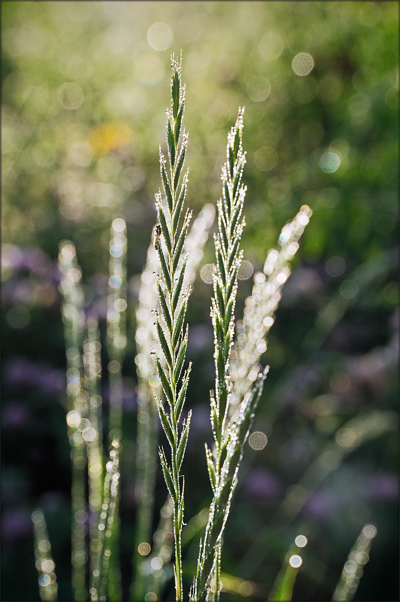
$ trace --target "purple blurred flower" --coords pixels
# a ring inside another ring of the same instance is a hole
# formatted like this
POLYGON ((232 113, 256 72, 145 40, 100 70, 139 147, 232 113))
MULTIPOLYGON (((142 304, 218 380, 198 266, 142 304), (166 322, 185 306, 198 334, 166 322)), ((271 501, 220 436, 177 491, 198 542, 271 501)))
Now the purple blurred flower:
POLYGON ((35 247, 29 247, 23 248, 8 244, 4 244, 2 250, 2 263, 7 267, 11 268, 16 271, 21 270, 27 270, 45 278, 52 274, 53 270, 53 264, 49 256, 40 249, 35 247))
POLYGON ((4 368, 4 375, 5 383, 10 386, 16 388, 29 386, 38 387, 47 393, 55 395, 65 390, 66 384, 64 370, 51 368, 45 365, 36 364, 22 357, 16 357, 8 361, 4 368))
POLYGON ((28 423, 30 419, 30 413, 27 407, 21 403, 13 401, 8 406, 3 409, 2 416, 2 426, 7 429, 20 428, 28 423))
POLYGON ((32 536, 32 524, 29 512, 22 510, 15 509, 4 512, 2 522, 2 534, 5 541, 12 543, 18 543, 32 536))
POLYGON ((278 497, 282 492, 283 488, 280 480, 271 472, 262 468, 251 469, 245 479, 243 487, 248 496, 254 496, 260 498, 268 499, 278 497))
POLYGON ((369 480, 367 487, 368 492, 371 497, 377 500, 394 500, 398 499, 399 491, 399 484, 397 475, 389 473, 378 473, 369 480))
POLYGON ((317 491, 311 495, 306 503, 304 508, 304 512, 306 516, 314 519, 321 519, 326 517, 330 515, 334 510, 334 503, 330 494, 326 492, 321 491, 317 491))

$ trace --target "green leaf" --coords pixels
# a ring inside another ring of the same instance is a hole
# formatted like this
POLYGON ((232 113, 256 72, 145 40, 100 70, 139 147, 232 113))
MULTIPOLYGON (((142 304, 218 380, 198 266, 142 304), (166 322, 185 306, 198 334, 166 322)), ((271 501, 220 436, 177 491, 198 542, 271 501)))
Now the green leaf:
POLYGON ((176 421, 179 421, 180 416, 184 403, 186 395, 188 385, 189 381, 189 377, 191 369, 191 362, 186 371, 183 379, 182 386, 179 393, 175 407, 175 413, 176 421))
POLYGON ((177 461, 178 471, 179 471, 182 463, 187 443, 190 424, 192 414, 192 410, 190 410, 188 416, 186 423, 184 423, 182 432, 177 452, 177 461))
POLYGON ((171 124, 169 120, 168 119, 167 128, 167 141, 169 153, 170 160, 172 168, 174 167, 175 159, 175 150, 174 135, 173 133, 171 124))
POLYGON ((165 167, 164 163, 161 163, 160 170, 161 168, 161 174, 164 191, 167 198, 168 206, 171 213, 172 213, 173 205, 173 198, 171 190, 167 173, 165 167))
POLYGON ((159 357, 156 357, 156 361, 158 374, 161 382, 162 387, 169 403, 173 408, 174 402, 174 398, 170 383, 169 382, 164 370, 158 358, 159 357))
POLYGON ((181 232, 177 242, 175 246, 174 252, 172 260, 172 272, 174 273, 177 267, 182 251, 183 247, 186 237, 189 223, 191 215, 187 213, 184 224, 183 224, 181 232))
POLYGON ((231 251, 228 258, 228 271, 230 271, 232 267, 233 263, 239 248, 240 240, 241 239, 237 238, 234 243, 232 247, 231 251))
POLYGON ((239 201, 235 206, 231 222, 230 229, 230 237, 234 237, 234 232, 240 216, 242 209, 242 205, 243 203, 239 201))
POLYGON ((222 240, 225 251, 227 251, 229 244, 227 233, 227 228, 224 220, 223 219, 219 220, 220 242, 222 236, 222 240))
POLYGON ((216 249, 216 255, 219 274, 220 275, 223 286, 224 287, 226 287, 227 280, 227 276, 225 267, 222 255, 221 248, 218 246, 216 249))
POLYGON ((225 360, 224 356, 223 349, 218 349, 217 354, 217 364, 218 376, 218 380, 222 380, 224 376, 225 372, 225 360))
POLYGON ((228 304, 227 307, 225 316, 224 321, 224 329, 226 333, 228 330, 232 316, 234 304, 234 299, 231 299, 228 304))
POLYGON ((233 272, 230 276, 229 281, 226 292, 226 297, 228 300, 231 296, 233 292, 235 284, 237 281, 237 277, 239 266, 239 261, 238 263, 234 268, 233 272))
POLYGON ((239 183, 240 183, 242 175, 242 169, 239 169, 235 177, 233 187, 233 199, 235 199, 239 183))
POLYGON ((210 416, 211 424, 215 439, 218 441, 220 437, 220 427, 217 407, 215 399, 212 394, 210 397, 210 416))
POLYGON ((157 404, 157 408, 159 413, 160 419, 166 435, 172 449, 174 446, 174 436, 173 431, 168 418, 163 407, 162 403, 161 402, 157 404))
POLYGON ((175 325, 172 338, 172 345, 174 349, 176 348, 182 329, 187 307, 187 298, 186 298, 183 303, 179 312, 175 325))
POLYGON ((180 295, 182 290, 187 261, 188 256, 185 256, 180 272, 179 277, 172 295, 171 306, 173 314, 174 314, 178 304, 179 298, 180 295))
POLYGON ((235 162, 237 159, 240 143, 240 130, 238 127, 236 130, 234 143, 234 147, 233 152, 235 162))
POLYGON ((224 199, 225 197, 228 212, 228 216, 230 217, 231 209, 231 201, 228 184, 227 184, 226 180, 224 180, 223 187, 224 199))
POLYGON ((180 135, 183 116, 184 108, 184 104, 183 102, 180 106, 179 111, 177 115, 178 116, 174 115, 175 121, 175 133, 174 131, 175 139, 175 145, 177 146, 178 144, 180 135))
POLYGON ((174 502, 177 502, 177 494, 174 487, 172 475, 165 456, 164 450, 161 447, 159 450, 159 455, 162 469, 165 481, 170 495, 174 502))
POLYGON ((205 448, 207 464, 208 471, 211 485, 214 494, 215 496, 216 490, 216 484, 217 486, 215 470, 212 454, 206 443, 205 444, 205 448))
POLYGON ((163 316, 166 323, 169 331, 171 332, 172 328, 172 319, 171 314, 166 301, 165 295, 161 287, 159 281, 157 284, 158 292, 158 296, 160 300, 163 316))
POLYGON ((221 321, 222 318, 216 312, 214 321, 215 325, 215 328, 217 341, 219 346, 222 347, 224 343, 224 330, 221 321))
POLYGON ((167 264, 160 244, 159 246, 158 244, 157 249, 159 258, 165 283, 167 287, 169 293, 171 294, 172 290, 172 283, 171 278, 167 264))
POLYGON ((174 175, 174 192, 177 189, 181 172, 183 167, 186 155, 186 151, 187 147, 185 142, 182 148, 178 159, 177 164, 174 175))
POLYGON ((184 476, 182 478, 182 490, 179 502, 178 513, 178 523, 180 527, 180 532, 182 528, 182 527, 184 511, 184 487, 185 483, 184 476))
POLYGON ((180 82, 179 75, 178 71, 175 71, 172 78, 172 84, 171 89, 172 95, 173 115, 176 120, 177 114, 178 116, 179 100, 180 82))
POLYGON ((170 368, 172 369, 173 364, 173 360, 172 355, 170 350, 162 328, 161 325, 157 319, 156 324, 156 325, 159 341, 166 360, 170 368))
POLYGON ((221 454, 220 465, 222 466, 225 460, 226 459, 228 446, 231 439, 231 437, 230 432, 228 436, 223 442, 221 448, 221 454))
POLYGON ((233 177, 234 164, 234 160, 233 151, 230 145, 228 145, 228 159, 229 169, 230 179, 234 178, 233 177))
POLYGON ((173 371, 174 381, 176 383, 178 382, 183 364, 186 354, 187 345, 188 337, 188 327, 187 325, 185 336, 181 344, 176 361, 173 371))
POLYGON ((164 210, 160 202, 157 206, 157 208, 158 216, 162 231, 167 248, 169 253, 171 253, 172 249, 172 244, 170 234, 165 215, 164 210))
POLYGON ((220 315, 224 315, 225 310, 225 306, 222 289, 220 279, 216 277, 215 281, 215 285, 216 297, 218 305, 220 315))
POLYGON ((178 201, 175 206, 172 218, 172 228, 173 232, 176 232, 184 201, 186 193, 187 188, 186 181, 184 181, 181 190, 178 200, 178 201))

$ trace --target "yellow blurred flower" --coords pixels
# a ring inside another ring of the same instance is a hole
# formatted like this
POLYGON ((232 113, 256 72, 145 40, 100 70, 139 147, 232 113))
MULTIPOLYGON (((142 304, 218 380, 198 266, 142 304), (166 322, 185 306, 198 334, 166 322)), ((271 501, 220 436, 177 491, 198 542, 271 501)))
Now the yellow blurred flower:
POLYGON ((129 128, 126 124, 119 122, 115 122, 113 123, 103 124, 91 130, 88 137, 88 141, 92 147, 95 154, 105 154, 113 150, 121 150, 129 144, 131 137, 131 132, 129 128))

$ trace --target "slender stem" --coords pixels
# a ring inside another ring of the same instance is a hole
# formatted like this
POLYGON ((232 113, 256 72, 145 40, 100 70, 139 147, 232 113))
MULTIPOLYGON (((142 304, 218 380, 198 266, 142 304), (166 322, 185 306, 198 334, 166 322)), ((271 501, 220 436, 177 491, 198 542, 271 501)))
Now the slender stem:
POLYGON ((66 343, 67 373, 67 393, 70 403, 70 410, 67 415, 67 421, 71 450, 72 472, 72 531, 71 535, 72 543, 71 559, 72 563, 72 582, 75 600, 85 600, 87 595, 85 566, 87 549, 85 537, 86 529, 85 471, 87 462, 85 442, 79 429, 87 414, 87 392, 83 389, 82 376, 82 338, 85 325, 85 317, 83 311, 83 293, 80 284, 81 272, 76 259, 76 249, 70 241, 62 241, 60 245, 59 264, 61 275, 60 289, 63 297, 63 318, 66 343))
POLYGON ((31 517, 33 524, 36 566, 39 577, 39 592, 42 601, 53 601, 57 600, 58 589, 55 571, 55 564, 52 557, 51 547, 44 515, 42 511, 38 509, 32 513, 31 517))

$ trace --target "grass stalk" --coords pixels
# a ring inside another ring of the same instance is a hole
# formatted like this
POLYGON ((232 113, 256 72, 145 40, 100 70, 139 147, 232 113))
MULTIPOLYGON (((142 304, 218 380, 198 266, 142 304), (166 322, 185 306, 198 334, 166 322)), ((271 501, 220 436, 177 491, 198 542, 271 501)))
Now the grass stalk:
MULTIPOLYGON (((146 264, 141 277, 141 284, 138 297, 138 308, 136 312, 136 336, 137 354, 136 358, 138 382, 138 412, 136 457, 137 523, 133 558, 134 578, 130 590, 131 600, 142 600, 149 589, 155 593, 155 584, 148 584, 144 567, 148 559, 137 551, 141 545, 141 550, 147 549, 146 544, 151 547, 151 533, 153 517, 154 495, 156 472, 158 432, 158 414, 152 388, 160 382, 150 359, 151 348, 157 348, 160 356, 161 350, 154 324, 149 323, 151 315, 148 307, 154 307, 158 304, 157 283, 155 273, 158 267, 158 254, 153 245, 148 248, 146 264)), ((191 226, 184 247, 184 254, 189 253, 183 284, 184 290, 193 284, 199 264, 203 257, 203 249, 215 217, 215 207, 207 203, 201 210, 197 218, 191 226)))
MULTIPOLYGON (((122 431, 122 410, 123 396, 122 367, 127 343, 126 330, 126 311, 127 307, 126 294, 126 253, 127 249, 126 222, 121 218, 115 218, 111 224, 110 243, 109 278, 107 324, 107 341, 110 409, 109 418, 109 442, 111 446, 110 456, 117 449, 119 454, 122 431)), ((103 569, 107 571, 107 593, 110 600, 118 601, 122 598, 121 579, 119 560, 119 529, 118 494, 119 479, 114 476, 120 473, 115 472, 111 485, 111 498, 106 535, 110 531, 107 549, 110 553, 103 564, 103 569)))
POLYGON ((39 590, 41 601, 53 601, 57 600, 58 589, 55 571, 55 564, 52 557, 51 548, 47 527, 43 511, 38 509, 32 513, 31 518, 33 523, 34 535, 35 564, 37 569, 38 574, 39 590))
POLYGON ((291 545, 284 559, 281 569, 276 578, 271 591, 268 597, 268 601, 275 602, 290 602, 292 599, 294 586, 299 569, 303 561, 301 554, 300 548, 304 548, 307 544, 307 538, 300 534, 291 545))
POLYGON ((180 602, 183 598, 182 575, 181 540, 184 510, 184 481, 181 482, 180 470, 186 446, 190 424, 191 413, 179 431, 179 423, 185 399, 191 368, 190 364, 181 378, 185 358, 188 338, 188 328, 184 329, 189 290, 184 291, 183 286, 188 255, 183 256, 183 249, 191 217, 189 211, 181 220, 187 187, 188 173, 182 176, 186 152, 188 135, 181 129, 185 103, 185 87, 181 82, 181 64, 172 55, 171 64, 171 109, 167 111, 168 170, 166 160, 160 149, 160 171, 166 202, 163 202, 161 192, 156 194, 156 204, 159 223, 155 229, 155 245, 160 262, 161 272, 157 284, 161 313, 155 311, 155 322, 159 341, 168 369, 163 367, 159 354, 154 350, 158 375, 169 407, 169 413, 165 411, 163 401, 155 394, 159 417, 171 449, 171 458, 169 462, 163 449, 159 451, 162 468, 168 491, 174 502, 175 574, 176 599, 180 602))
POLYGON ((72 549, 71 557, 72 565, 72 583, 75 600, 85 600, 87 595, 85 563, 87 558, 86 527, 85 523, 87 518, 85 493, 86 476, 85 471, 87 463, 86 454, 86 445, 81 433, 87 425, 87 394, 83 387, 82 376, 82 339, 85 326, 85 318, 83 310, 83 292, 80 283, 82 274, 77 262, 75 246, 67 240, 60 243, 59 266, 61 274, 60 288, 63 298, 62 310, 66 343, 67 373, 67 393, 71 410, 67 413, 67 421, 71 448, 72 476, 72 549))
POLYGON ((345 563, 338 583, 333 594, 332 601, 348 601, 352 600, 358 588, 359 583, 364 571, 363 568, 367 563, 369 559, 369 551, 372 543, 372 539, 377 535, 377 528, 372 524, 365 524, 353 547, 352 548, 345 563))
POLYGON ((236 301, 238 272, 243 254, 239 247, 242 233, 245 223, 242 214, 246 189, 241 183, 245 159, 242 143, 244 109, 239 108, 238 115, 235 125, 228 134, 227 151, 227 160, 222 169, 222 198, 217 203, 218 225, 218 232, 214 237, 216 265, 213 277, 214 296, 212 300, 211 314, 214 333, 215 389, 211 394, 211 424, 215 442, 213 453, 206 447, 207 465, 214 496, 204 542, 199 554, 197 574, 192 589, 193 600, 205 599, 207 589, 213 570, 216 586, 215 598, 219 597, 219 583, 222 536, 234 487, 234 477, 237 467, 232 459, 239 460, 230 448, 231 458, 228 462, 228 445, 230 441, 230 434, 227 429, 228 403, 231 387, 229 360, 234 334, 234 313, 236 301))
POLYGON ((245 443, 252 425, 256 409, 263 389, 263 385, 268 372, 268 366, 263 373, 259 373, 249 396, 244 398, 236 424, 230 428, 229 442, 226 448, 226 455, 221 472, 221 476, 218 485, 214 490, 214 496, 211 504, 209 517, 206 528, 204 539, 200 544, 199 556, 197 564, 197 570, 190 594, 190 602, 206 601, 208 596, 214 571, 218 574, 220 570, 219 558, 216 558, 223 533, 228 516, 233 495, 237 482, 238 471, 243 454, 245 443))
POLYGON ((308 206, 304 204, 291 222, 287 223, 281 231, 279 238, 280 251, 272 249, 268 252, 263 271, 255 274, 252 293, 245 301, 243 320, 237 323, 237 331, 240 336, 236 341, 233 353, 231 377, 234 381, 230 403, 229 412, 230 421, 234 420, 235 413, 241 400, 258 373, 257 363, 267 348, 266 337, 274 322, 274 314, 281 298, 281 291, 291 272, 290 263, 298 250, 299 246, 298 242, 311 216, 312 212, 308 206))

